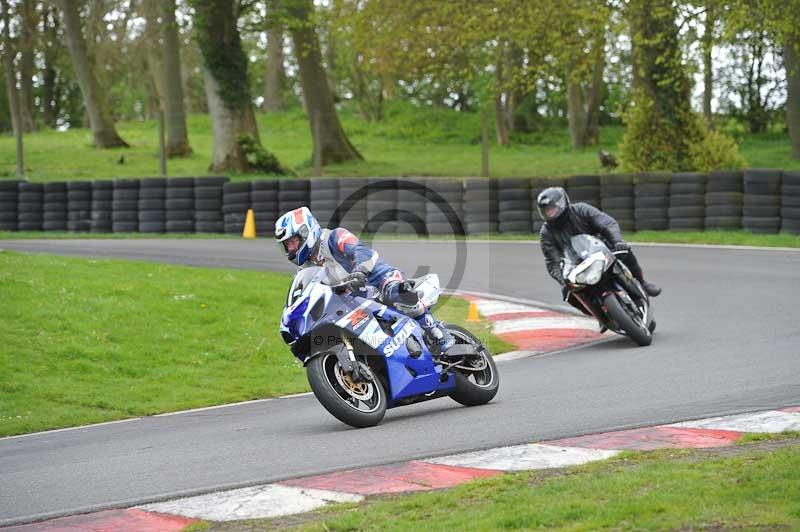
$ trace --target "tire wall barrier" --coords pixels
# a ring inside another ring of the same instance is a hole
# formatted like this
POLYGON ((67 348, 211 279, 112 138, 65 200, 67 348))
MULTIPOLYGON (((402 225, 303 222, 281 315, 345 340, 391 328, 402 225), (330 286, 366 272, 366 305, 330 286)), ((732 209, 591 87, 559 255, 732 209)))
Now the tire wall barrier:
POLYGON ((757 233, 800 233, 800 172, 771 169, 749 169, 742 171, 716 171, 709 173, 660 173, 581 175, 564 178, 328 178, 232 181, 225 177, 146 178, 36 183, 14 180, 0 180, 0 231, 38 231, 176 233, 242 233, 248 209, 254 209, 257 236, 271 237, 278 215, 305 205, 309 207, 325 228, 344 226, 354 232, 433 235, 504 233, 537 234, 542 224, 536 204, 539 193, 549 186, 565 187, 572 202, 586 202, 615 217, 623 231, 660 230, 690 231, 743 229, 757 233))

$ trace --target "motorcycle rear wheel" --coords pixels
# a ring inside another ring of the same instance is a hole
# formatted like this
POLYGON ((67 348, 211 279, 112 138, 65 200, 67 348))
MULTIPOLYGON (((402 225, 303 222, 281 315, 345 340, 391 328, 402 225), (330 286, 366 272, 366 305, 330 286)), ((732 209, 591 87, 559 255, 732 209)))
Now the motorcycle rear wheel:
MULTIPOLYGON (((475 406, 485 404, 491 401, 499 390, 499 377, 495 361, 487 348, 483 348, 477 355, 486 362, 486 369, 476 372, 454 368, 453 371, 456 387, 454 391, 450 393, 450 397, 457 402, 465 406, 475 406)), ((456 338, 456 342, 477 345, 481 344, 480 340, 467 330, 459 326, 447 324, 448 329, 456 338)))
POLYGON ((327 411, 342 422, 356 428, 361 428, 374 426, 380 423, 385 415, 387 407, 387 399, 386 392, 379 379, 363 383, 355 383, 353 389, 349 389, 347 384, 354 384, 346 379, 345 380, 336 356, 330 353, 325 353, 316 357, 309 362, 307 368, 307 378, 314 394, 318 400, 327 411))
POLYGON ((652 340, 652 334, 648 327, 639 325, 631 316, 619 300, 615 292, 605 296, 604 303, 610 316, 625 333, 635 342, 640 346, 647 346, 651 344, 652 340))

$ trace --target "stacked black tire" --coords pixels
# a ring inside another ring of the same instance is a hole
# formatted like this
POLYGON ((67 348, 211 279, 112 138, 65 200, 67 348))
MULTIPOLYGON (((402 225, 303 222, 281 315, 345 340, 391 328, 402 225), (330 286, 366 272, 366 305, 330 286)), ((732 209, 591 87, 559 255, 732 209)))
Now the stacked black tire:
POLYGON ((279 183, 275 180, 261 180, 252 182, 251 191, 251 207, 254 211, 256 235, 260 237, 274 237, 275 220, 280 216, 279 207, 279 183))
POLYGON ((339 187, 338 194, 340 215, 337 221, 340 227, 345 227, 355 234, 359 234, 365 231, 367 216, 367 197, 362 194, 364 188, 367 184, 366 180, 355 178, 343 178, 339 180, 339 187))
POLYGON ((432 235, 464 235, 463 184, 461 180, 431 179, 426 182, 427 189, 426 210, 426 224, 428 233, 432 235))
POLYGON ((530 179, 498 179, 498 232, 503 233, 528 233, 531 229, 531 210, 530 179))
POLYGON ((568 178, 566 189, 572 203, 576 203, 580 202, 587 203, 597 208, 601 207, 601 184, 600 177, 595 175, 579 175, 568 178))
POLYGON ((73 232, 89 232, 91 225, 92 187, 91 181, 71 181, 66 183, 67 195, 67 230, 73 232))
POLYGON ((781 171, 773 169, 752 169, 744 171, 744 191, 742 227, 746 230, 756 233, 777 233, 781 226, 781 171))
POLYGON ((181 177, 179 178, 168 178, 166 183, 165 210, 165 230, 169 233, 195 233, 194 202, 194 178, 188 177, 181 177))
POLYGON ((167 180, 164 178, 150 178, 141 180, 140 184, 138 202, 138 231, 141 233, 163 233, 166 229, 166 200, 167 180))
POLYGON ((223 186, 230 180, 226 177, 200 177, 194 179, 194 201, 195 231, 198 233, 224 233, 224 221, 222 208, 223 196, 223 186))
POLYGON ((487 179, 466 179, 464 185, 464 208, 465 230, 468 235, 494 233, 498 231, 498 203, 497 199, 498 183, 497 179, 487 179))
POLYGON ((278 185, 278 213, 282 214, 304 206, 308 207, 309 201, 309 181, 304 179, 281 179, 278 185))
POLYGON ((252 201, 251 197, 252 183, 248 181, 236 181, 223 184, 223 200, 224 232, 227 234, 237 234, 241 235, 243 231, 248 209, 252 208, 252 201))
POLYGON ((800 172, 794 172, 784 172, 782 177, 781 192, 781 217, 782 221, 781 230, 793 234, 800 234, 800 172))
POLYGON ((18 230, 23 231, 41 231, 43 227, 43 208, 44 188, 43 184, 39 183, 20 182, 18 188, 18 230))
POLYGON ((673 175, 670 187, 669 229, 677 231, 703 231, 705 223, 705 194, 707 175, 700 173, 678 173, 673 175))
POLYGON ((107 180, 96 180, 92 182, 92 196, 90 220, 90 232, 95 233, 112 233, 113 191, 113 181, 107 180))
POLYGON ((709 174, 706 186, 705 200, 706 208, 704 229, 709 230, 731 230, 740 229, 742 225, 743 183, 742 173, 737 171, 714 171, 709 174))
POLYGON ((339 180, 334 178, 315 178, 310 180, 309 191, 309 202, 308 206, 322 227, 332 229, 338 226, 337 222, 334 218, 339 202, 339 180))
POLYGON ((140 182, 136 179, 115 179, 113 183, 112 224, 112 231, 116 233, 137 232, 139 228, 138 205, 140 182))
POLYGON ((15 231, 18 229, 19 203, 19 188, 20 182, 16 180, 0 180, 0 231, 15 231))
POLYGON ((645 173, 637 175, 634 190, 634 213, 635 227, 636 231, 649 230, 667 230, 669 223, 668 218, 670 173, 645 173))
POLYGON ((565 188, 566 184, 566 180, 562 178, 535 178, 530 179, 530 193, 529 195, 531 203, 531 231, 535 234, 539 234, 543 221, 537 207, 537 200, 540 193, 547 188, 554 187, 558 187, 565 188))
POLYGON ((623 231, 631 231, 635 229, 635 209, 634 180, 633 176, 625 174, 610 174, 600 177, 601 188, 600 191, 600 208, 605 212, 616 219, 623 231))
POLYGON ((366 210, 367 222, 364 230, 369 233, 393 234, 397 234, 397 201, 398 197, 397 180, 393 179, 370 178, 368 182, 369 188, 369 193, 366 199, 366 210))
POLYGON ((426 200, 426 185, 427 181, 423 178, 411 179, 398 179, 397 207, 396 215, 397 223, 397 234, 406 234, 427 235, 426 220, 427 215, 426 200))
POLYGON ((66 183, 62 182, 57 182, 53 183, 44 183, 43 210, 43 220, 42 229, 45 231, 66 231, 67 227, 67 194, 66 183))

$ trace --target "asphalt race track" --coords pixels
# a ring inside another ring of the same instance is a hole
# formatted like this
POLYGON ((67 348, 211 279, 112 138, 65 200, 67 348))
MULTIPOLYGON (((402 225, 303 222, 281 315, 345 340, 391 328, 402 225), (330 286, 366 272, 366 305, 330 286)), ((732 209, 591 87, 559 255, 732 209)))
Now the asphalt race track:
MULTIPOLYGON (((501 365, 501 389, 490 405, 466 409, 447 399, 391 410, 380 427, 352 430, 335 420, 310 396, 280 399, 0 440, 0 524, 131 504, 342 469, 602 431, 800 404, 800 251, 651 246, 637 246, 637 252, 650 280, 665 288, 654 304, 658 327, 652 347, 637 348, 626 338, 542 357, 511 361, 501 365)), ((412 273, 438 272, 444 285, 452 280, 459 256, 467 268, 457 288, 560 304, 558 289, 545 273, 537 244, 508 242, 470 243, 458 254, 456 243, 383 241, 375 245, 385 258, 412 273)), ((283 271, 292 270, 270 240, 65 240, 0 242, 3 249, 283 271)), ((263 327, 274 327, 278 316, 264 316, 263 327)))

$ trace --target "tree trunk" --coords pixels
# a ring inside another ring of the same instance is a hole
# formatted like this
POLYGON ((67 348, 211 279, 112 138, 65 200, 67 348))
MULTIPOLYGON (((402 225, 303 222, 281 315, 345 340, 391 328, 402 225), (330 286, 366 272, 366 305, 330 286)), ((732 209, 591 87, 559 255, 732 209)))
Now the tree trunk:
POLYGON ((184 98, 182 84, 178 29, 175 17, 175 0, 162 0, 160 4, 161 10, 161 30, 163 57, 164 100, 164 109, 167 132, 166 154, 170 157, 191 155, 192 150, 189 144, 185 113, 184 98))
POLYGON ((275 27, 267 29, 267 59, 265 81, 265 101, 264 105, 267 112, 274 112, 284 110, 285 106, 284 93, 286 81, 286 75, 284 66, 283 41, 283 28, 275 27))
POLYGON ((704 76, 703 109, 703 114, 707 124, 710 126, 713 122, 713 117, 711 105, 713 94, 713 72, 712 68, 713 32, 715 20, 712 7, 709 5, 706 10, 705 30, 702 39, 703 70, 704 76))
POLYGON ((495 74, 495 82, 494 111, 495 128, 497 143, 502 146, 507 146, 509 143, 509 134, 505 117, 505 106, 503 100, 504 72, 504 61, 503 52, 501 49, 497 55, 495 74))
POLYGON ((311 160, 315 160, 317 150, 323 165, 354 160, 363 160, 362 156, 350 142, 340 124, 322 60, 318 39, 312 23, 313 4, 311 0, 286 0, 289 7, 288 11, 295 23, 291 25, 291 34, 299 67, 303 94, 306 105, 310 128, 313 132, 315 121, 319 120, 319 144, 315 143, 311 160))
POLYGON ((56 59, 55 60, 58 35, 58 14, 54 7, 47 7, 42 20, 44 29, 43 33, 45 42, 43 55, 44 61, 44 67, 42 72, 43 90, 43 102, 42 106, 44 123, 49 127, 54 128, 57 126, 57 121, 60 107, 59 104, 59 97, 57 85, 57 72, 55 67, 56 59))
POLYGON ((35 111, 33 93, 34 52, 35 40, 38 22, 34 0, 23 0, 20 6, 21 21, 19 42, 20 56, 19 70, 20 74, 20 112, 22 121, 23 131, 27 133, 36 129, 34 118, 35 111))
POLYGON ((242 135, 251 135, 260 145, 260 140, 252 105, 244 106, 232 109, 226 104, 220 95, 220 87, 212 74, 206 69, 204 73, 204 81, 209 110, 211 116, 214 141, 212 162, 209 169, 215 172, 222 172, 232 170, 239 172, 246 172, 250 171, 246 153, 242 149, 236 138, 242 135))
POLYGON ((570 70, 566 76, 565 80, 567 88, 567 113, 570 135, 572 149, 575 150, 585 147, 587 118, 583 90, 580 82, 570 70))
POLYGON ((204 86, 212 123, 214 141, 213 156, 210 170, 217 172, 221 171, 286 173, 275 158, 263 148, 260 141, 248 84, 247 62, 238 28, 238 4, 227 0, 194 0, 196 32, 198 42, 204 61, 204 86))
POLYGON ((592 78, 586 96, 586 118, 587 122, 584 140, 584 145, 597 145, 599 141, 599 130, 600 108, 603 99, 605 87, 603 77, 605 69, 605 35, 603 31, 598 36, 594 46, 592 62, 592 78))
POLYGON ((16 140, 16 175, 20 178, 24 176, 24 165, 22 137, 23 133, 22 129, 23 121, 21 114, 21 105, 19 92, 16 86, 16 78, 13 59, 14 54, 10 32, 10 10, 7 0, 0 0, 0 7, 2 7, 3 32, 2 36, 3 47, 2 60, 5 76, 7 96, 12 122, 12 126, 16 140))
POLYGON ((93 134, 95 147, 102 148, 127 147, 128 145, 118 134, 114 126, 108 107, 88 58, 86 43, 82 33, 81 22, 78 10, 78 0, 59 0, 61 5, 67 45, 76 77, 82 93, 89 121, 93 134))
POLYGON ((792 149, 792 157, 795 159, 800 159, 800 56, 798 52, 798 47, 800 47, 800 38, 787 38, 784 47, 784 60, 787 78, 787 89, 786 118, 792 149))

